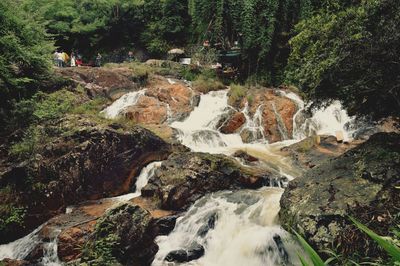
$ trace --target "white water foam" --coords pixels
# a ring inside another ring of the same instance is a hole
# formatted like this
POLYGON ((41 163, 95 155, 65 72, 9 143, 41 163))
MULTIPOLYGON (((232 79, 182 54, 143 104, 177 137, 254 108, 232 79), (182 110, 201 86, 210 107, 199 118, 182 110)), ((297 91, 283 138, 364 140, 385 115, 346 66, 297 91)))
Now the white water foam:
POLYGON ((135 183, 136 188, 134 193, 132 193, 112 198, 118 201, 128 201, 134 198, 141 196, 141 189, 145 186, 147 185, 149 179, 154 175, 156 170, 161 166, 162 162, 157 161, 149 164, 145 167, 142 170, 140 174, 137 178, 136 185, 135 183))
POLYGON ((277 216, 279 209, 279 200, 284 190, 268 188, 257 191, 245 190, 234 192, 220 192, 208 195, 197 201, 183 217, 179 218, 174 230, 167 236, 160 236, 156 239, 159 249, 152 266, 173 265, 190 265, 213 266, 228 265, 232 266, 287 265, 299 265, 296 253, 299 250, 290 237, 277 223, 277 216), (191 262, 180 264, 175 264, 165 261, 166 256, 172 251, 181 250, 189 251, 195 245, 200 245, 204 247, 205 255, 199 259, 191 262), (210 226, 210 219, 215 220, 215 226, 210 226), (277 241, 273 238, 283 240, 280 245, 277 241))
POLYGON ((143 90, 132 92, 130 92, 124 95, 117 100, 101 112, 106 118, 114 119, 121 115, 126 108, 130 106, 134 106, 138 101, 140 97, 144 95, 147 89, 143 89, 143 90))
MULTIPOLYGON (((43 244, 44 251, 44 255, 40 263, 42 266, 58 266, 63 264, 59 259, 57 253, 57 239, 60 232, 57 228, 52 231, 52 236, 50 241, 44 243, 42 241, 39 234, 45 223, 26 236, 8 244, 0 245, 0 260, 7 258, 12 259, 24 259, 35 247, 41 243, 43 244)), ((162 162, 153 162, 143 168, 140 174, 137 178, 136 185, 136 192, 112 198, 113 200, 120 201, 127 201, 141 195, 141 189, 146 185, 148 181, 154 174, 157 169, 161 166, 162 162)), ((71 213, 74 208, 72 206, 67 208, 66 213, 71 213)))

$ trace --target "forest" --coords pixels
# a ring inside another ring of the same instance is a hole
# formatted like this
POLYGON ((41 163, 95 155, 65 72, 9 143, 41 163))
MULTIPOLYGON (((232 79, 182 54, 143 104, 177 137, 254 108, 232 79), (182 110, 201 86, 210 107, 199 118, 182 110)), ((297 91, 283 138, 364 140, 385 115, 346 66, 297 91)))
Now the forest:
MULTIPOLYGON (((295 256, 300 262, 291 259, 292 249, 280 232, 273 231, 272 248, 279 259, 275 260, 260 251, 263 264, 240 258, 232 264, 249 263, 253 265, 368 265, 399 265, 400 187, 399 121, 400 111, 400 4, 393 0, 1 0, 0 4, 0 266, 11 265, 1 260, 11 257, 37 263, 28 265, 59 265, 74 260, 79 265, 166 265, 164 261, 181 263, 200 258, 200 265, 229 265, 211 259, 212 240, 204 240, 209 231, 215 231, 227 213, 208 214, 200 220, 208 226, 197 232, 204 239, 179 250, 163 253, 168 245, 161 240, 153 241, 165 228, 169 218, 175 216, 169 237, 189 224, 178 226, 181 221, 191 223, 194 216, 184 216, 215 202, 213 197, 208 198, 208 203, 199 204, 210 193, 217 193, 228 209, 233 204, 269 204, 268 199, 255 200, 266 183, 266 176, 275 177, 284 195, 278 199, 280 225, 295 236, 311 262, 304 261, 301 254, 295 256), (46 248, 39 260, 29 253, 17 257, 5 244, 29 234, 38 226, 62 213, 70 206, 92 200, 103 200, 139 190, 151 202, 115 208, 92 219, 99 222, 90 230, 79 228, 84 236, 77 245, 81 253, 66 256, 59 245, 57 261, 46 262, 46 248), (56 51, 80 55, 86 66, 61 68, 53 64, 56 51), (233 77, 223 77, 213 67, 230 56, 235 59, 233 77), (239 190, 260 189, 253 195, 225 195, 225 190, 239 190), (174 50, 192 59, 191 65, 181 65, 173 54, 174 50), (140 171, 147 171, 146 185, 139 188, 140 171), (154 211, 168 212, 165 220, 154 219, 154 211), (161 168, 146 168, 156 161, 163 162, 161 168), (315 193, 317 198, 303 197, 303 193, 315 193), (229 176, 231 184, 226 183, 220 176, 229 176), (288 157, 292 161, 289 169, 284 163, 288 157), (313 208, 319 200, 327 205, 313 208), (203 181, 202 176, 210 176, 211 181, 203 181), (393 124, 390 130, 386 127, 388 121, 393 124), (135 223, 149 228, 136 228, 135 223), (239 158, 242 166, 231 158, 239 158), (128 216, 133 219, 119 223, 128 216), (203 116, 195 112, 202 108, 203 116), (180 166, 185 173, 176 172, 180 166), (125 237, 121 230, 130 232, 125 237), (329 114, 329 108, 338 107, 329 114), (283 160, 274 159, 272 153, 283 160)), ((250 205, 234 210, 236 219, 243 208, 250 211, 250 205)), ((231 258, 221 251, 221 260, 231 258)), ((232 255, 241 253, 232 248, 232 255)))

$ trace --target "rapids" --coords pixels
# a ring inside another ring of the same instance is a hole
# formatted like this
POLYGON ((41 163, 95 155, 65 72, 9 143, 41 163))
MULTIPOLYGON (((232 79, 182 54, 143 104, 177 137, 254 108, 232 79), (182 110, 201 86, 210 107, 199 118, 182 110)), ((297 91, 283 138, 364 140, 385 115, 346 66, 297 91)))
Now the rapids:
MULTIPOLYGON (((302 252, 287 232, 280 227, 277 220, 280 198, 283 192, 282 188, 264 188, 257 190, 223 191, 207 195, 200 199, 185 213, 178 219, 174 230, 167 236, 158 236, 156 241, 160 248, 153 262, 154 266, 176 264, 165 260, 171 252, 179 250, 189 253, 194 244, 205 254, 184 265, 202 265, 207 266, 238 265, 300 265, 295 252, 302 252)), ((310 116, 304 112, 306 105, 295 93, 278 91, 284 96, 293 100, 299 108, 294 118, 294 139, 268 145, 265 139, 261 123, 262 105, 251 118, 247 106, 242 111, 247 121, 244 127, 253 133, 255 141, 249 144, 244 144, 239 134, 224 134, 218 131, 217 126, 218 122, 232 107, 228 105, 228 90, 222 90, 201 95, 200 103, 185 120, 172 122, 170 126, 178 130, 178 140, 184 145, 197 152, 220 153, 230 155, 240 149, 261 160, 265 168, 291 180, 298 174, 291 166, 287 159, 280 154, 280 148, 298 141, 312 134, 334 134, 338 131, 342 131, 346 139, 351 139, 353 131, 348 130, 354 118, 349 117, 338 102, 319 110, 313 110, 310 116)), ((24 259, 41 240, 39 236, 42 225, 27 236, 8 244, 0 245, 0 260, 4 258, 24 259)), ((145 92, 145 90, 127 93, 101 112, 106 118, 116 118, 129 106, 134 105, 145 92)), ((136 192, 112 198, 116 201, 126 201, 141 195, 140 190, 146 185, 148 180, 162 163, 154 162, 144 168, 136 180, 136 192)), ((45 254, 41 265, 60 265, 57 255, 57 236, 49 242, 45 243, 45 254)), ((66 212, 71 212, 74 207, 69 207, 66 212)))

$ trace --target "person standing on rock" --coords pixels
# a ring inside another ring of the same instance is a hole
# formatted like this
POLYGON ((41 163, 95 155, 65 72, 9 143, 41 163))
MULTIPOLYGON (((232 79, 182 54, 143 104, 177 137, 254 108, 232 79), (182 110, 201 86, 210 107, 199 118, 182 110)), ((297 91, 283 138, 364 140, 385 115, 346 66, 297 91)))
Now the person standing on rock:
POLYGON ((72 52, 71 55, 70 65, 71 67, 75 67, 76 65, 76 58, 74 52, 72 52))
POLYGON ((57 52, 57 66, 59 67, 63 67, 63 54, 61 52, 57 52))
POLYGON ((100 67, 101 65, 101 63, 102 57, 100 53, 98 53, 95 60, 95 65, 96 67, 100 67))

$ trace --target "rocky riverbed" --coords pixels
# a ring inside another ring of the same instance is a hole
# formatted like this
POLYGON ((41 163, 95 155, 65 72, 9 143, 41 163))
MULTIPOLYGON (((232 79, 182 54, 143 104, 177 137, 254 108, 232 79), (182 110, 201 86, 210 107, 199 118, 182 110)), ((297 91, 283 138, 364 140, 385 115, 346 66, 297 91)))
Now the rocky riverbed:
MULTIPOLYGON (((364 237, 348 238, 355 229, 348 224, 347 215, 351 215, 368 224, 382 234, 389 234, 398 210, 399 162, 399 135, 395 133, 381 133, 357 140, 349 137, 358 131, 353 119, 344 114, 337 103, 307 116, 303 110, 304 104, 299 97, 285 88, 251 89, 246 96, 229 103, 230 89, 200 94, 189 83, 170 76, 138 74, 122 65, 107 68, 64 69, 60 74, 71 79, 74 85, 69 89, 80 98, 79 104, 89 104, 104 98, 94 116, 73 111, 51 124, 64 131, 41 146, 29 159, 2 158, 0 168, 0 211, 3 215, 0 236, 0 244, 0 257, 5 265, 58 265, 66 263, 73 265, 164 265, 197 260, 200 265, 221 265, 223 259, 233 265, 299 265, 296 252, 302 252, 287 233, 294 227, 308 238, 312 245, 321 250, 340 244, 341 250, 348 252, 365 247, 365 255, 376 255, 379 250, 364 237), (336 131, 344 132, 347 139, 338 141, 336 131), (18 220, 13 220, 17 210, 24 211, 18 220)), ((370 134, 379 130, 368 127, 370 134)), ((5 142, 2 151, 8 148, 5 142)))

